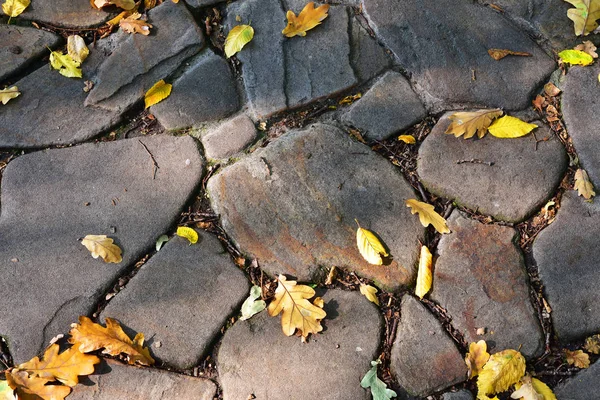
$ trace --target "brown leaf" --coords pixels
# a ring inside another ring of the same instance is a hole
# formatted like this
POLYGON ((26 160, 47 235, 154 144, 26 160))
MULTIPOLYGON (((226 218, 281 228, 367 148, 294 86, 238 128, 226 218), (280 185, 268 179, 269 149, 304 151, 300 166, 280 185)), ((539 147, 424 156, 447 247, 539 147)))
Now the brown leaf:
POLYGON ((328 15, 329 5, 325 4, 314 9, 314 2, 309 2, 297 17, 294 12, 289 10, 286 15, 288 22, 287 27, 281 32, 287 37, 293 37, 297 35, 302 36, 306 36, 306 32, 320 24, 328 15))
POLYGON ((134 0, 89 0, 92 7, 96 9, 100 9, 106 6, 114 5, 125 10, 130 10, 135 9, 136 5, 134 0))
POLYGON ((566 350, 565 351, 566 360, 569 365, 574 365, 575 367, 584 369, 589 367, 590 365, 589 355, 581 350, 572 351, 566 350))
POLYGON ((544 89, 545 93, 549 96, 554 97, 561 93, 561 89, 560 89, 550 82, 549 82, 544 85, 544 89))
POLYGON ((498 61, 509 55, 518 56, 523 56, 527 57, 532 56, 532 54, 525 52, 521 52, 504 49, 490 49, 489 48, 488 53, 491 57, 497 61, 498 61))
POLYGON ((537 95, 535 99, 532 102, 533 106, 540 112, 542 112, 542 110, 546 103, 546 101, 544 97, 540 95, 537 95))
POLYGON ((577 45, 574 49, 575 50, 579 50, 584 52, 588 54, 594 58, 598 58, 598 54, 596 53, 597 47, 590 41, 585 41, 581 44, 577 45))
POLYGON ((479 138, 483 138, 487 132, 487 128, 491 125, 492 121, 503 114, 502 109, 485 109, 468 112, 457 112, 449 116, 449 118, 452 122, 445 131, 446 134, 452 134, 456 137, 463 135, 463 139, 468 139, 474 136, 477 131, 477 133, 479 138))
POLYGON ((594 186, 592 184, 586 171, 582 169, 578 169, 575 174, 575 180, 574 189, 578 191, 578 196, 583 196, 586 200, 590 200, 591 198, 595 196, 594 186))
POLYGON ((147 36, 150 34, 150 30, 153 26, 145 21, 141 20, 140 21, 141 15, 140 13, 133 13, 132 15, 119 21, 119 26, 123 29, 128 33, 138 33, 147 36))
POLYGON ((12 369, 5 372, 6 379, 9 385, 15 392, 19 400, 63 400, 70 394, 71 390, 69 387, 60 385, 47 385, 45 384, 51 381, 49 380, 35 376, 31 376, 25 371, 21 371, 12 369))
POLYGON ((472 379, 473 377, 477 376, 489 359, 490 355, 487 351, 487 343, 483 340, 478 341, 470 343, 469 347, 469 351, 466 355, 465 362, 468 368, 468 379, 472 379))
POLYGON ((596 354, 600 354, 600 334, 597 334, 590 337, 586 338, 585 344, 584 346, 585 350, 591 353, 596 354))

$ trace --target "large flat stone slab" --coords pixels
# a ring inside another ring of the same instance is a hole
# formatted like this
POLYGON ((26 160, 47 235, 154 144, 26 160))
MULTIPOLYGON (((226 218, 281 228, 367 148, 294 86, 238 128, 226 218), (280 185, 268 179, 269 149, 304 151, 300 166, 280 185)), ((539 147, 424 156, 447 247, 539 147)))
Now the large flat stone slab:
POLYGON ((36 355, 57 333, 67 333, 70 324, 77 321, 78 316, 92 313, 94 305, 116 278, 153 247, 157 238, 170 228, 199 183, 202 175, 202 161, 194 139, 187 137, 154 136, 141 139, 153 155, 159 167, 155 180, 151 157, 137 139, 125 140, 38 152, 22 156, 10 162, 3 174, 1 189, 2 212, 0 223, 0 291, 3 295, 0 301, 0 334, 7 339, 11 353, 18 364, 36 355), (93 259, 88 250, 77 240, 89 234, 107 234, 123 249, 123 261, 118 264, 106 264, 100 259, 93 259))
POLYGON ((371 398, 369 391, 360 387, 360 380, 370 368, 370 361, 376 359, 382 324, 381 318, 376 307, 357 292, 331 290, 323 296, 325 303, 324 309, 329 315, 321 322, 325 329, 319 335, 310 335, 308 343, 302 343, 298 336, 287 337, 282 333, 280 317, 269 317, 266 310, 246 321, 239 321, 227 331, 219 349, 217 363, 224 400, 249 399, 253 395, 258 399, 293 400, 297 399, 366 400, 371 398))
POLYGON ((111 17, 111 14, 101 10, 97 10, 92 7, 89 0, 34 0, 28 7, 19 17, 20 18, 43 22, 56 26, 60 26, 72 28, 82 28, 100 25, 111 17))
POLYGON ((546 79, 555 67, 555 63, 524 33, 516 29, 514 25, 490 8, 468 1, 440 0, 412 0, 399 2, 395 0, 363 0, 363 8, 379 38, 392 50, 401 66, 407 70, 418 85, 429 94, 431 105, 442 109, 451 104, 474 104, 511 109, 520 109, 530 106, 531 95, 546 79), (533 57, 508 57, 500 61, 493 60, 486 51, 492 48, 508 49, 530 53, 533 57))
POLYGON ((600 362, 596 362, 587 369, 582 370, 573 377, 569 378, 554 389, 554 392, 557 398, 563 400, 588 400, 594 397, 593 393, 598 393, 600 390, 600 362))
POLYGON ((458 203, 484 214, 490 215, 498 219, 514 222, 521 221, 533 213, 552 196, 560 182, 567 166, 567 155, 562 145, 548 127, 537 121, 536 138, 541 139, 548 137, 549 140, 535 144, 535 138, 531 135, 515 139, 500 139, 488 134, 482 139, 472 139, 466 140, 444 133, 451 121, 447 118, 452 113, 447 113, 439 121, 424 141, 419 150, 417 171, 423 184, 432 192, 437 195, 453 199, 458 203))
POLYGON ((416 197, 411 187, 392 165, 364 145, 354 141, 334 126, 316 124, 304 130, 292 132, 229 167, 210 179, 207 187, 213 207, 221 216, 223 226, 243 251, 257 258, 262 268, 271 275, 285 273, 305 281, 313 279, 321 270, 319 266, 335 266, 347 268, 376 281, 378 285, 394 289, 411 282, 418 257, 419 245, 424 229, 405 205, 405 200, 416 197), (356 218, 364 228, 375 230, 389 247, 393 260, 389 265, 375 266, 365 262, 356 248, 356 218))
POLYGON ((600 206, 595 202, 587 203, 572 190, 563 195, 561 206, 554 222, 540 233, 533 244, 533 254, 539 270, 540 277, 544 285, 546 297, 552 309, 551 315, 554 328, 560 340, 565 342, 584 338, 586 336, 600 332, 600 305, 598 301, 598 288, 600 284, 600 271, 598 267, 600 256, 600 249, 597 244, 600 233, 600 206))
MULTIPOLYGON (((386 52, 384 48, 370 35, 354 15, 351 19, 351 61, 355 72, 359 81, 367 81, 375 77, 388 68, 391 64, 391 58, 386 52)), ((358 2, 361 0, 354 0, 358 2)))
POLYGON ((430 297, 449 312, 454 327, 462 333, 467 342, 486 341, 491 353, 511 348, 521 348, 521 352, 527 357, 538 355, 543 351, 544 337, 537 316, 529 297, 528 279, 522 254, 515 244, 516 231, 512 228, 495 225, 486 225, 466 218, 456 210, 447 221, 452 233, 442 236, 438 246, 439 256, 434 267, 433 290, 430 297), (477 328, 484 328, 486 333, 482 335, 477 335, 477 328))
POLYGON ((113 298, 101 314, 102 319, 108 317, 115 318, 135 332, 143 332, 146 338, 151 338, 150 344, 153 356, 166 363, 180 369, 188 369, 199 363, 201 356, 207 352, 211 343, 230 315, 237 312, 242 301, 247 297, 250 287, 244 273, 234 265, 217 238, 205 233, 199 232, 199 242, 191 246, 186 238, 174 237, 154 256, 140 270, 124 289, 113 298))

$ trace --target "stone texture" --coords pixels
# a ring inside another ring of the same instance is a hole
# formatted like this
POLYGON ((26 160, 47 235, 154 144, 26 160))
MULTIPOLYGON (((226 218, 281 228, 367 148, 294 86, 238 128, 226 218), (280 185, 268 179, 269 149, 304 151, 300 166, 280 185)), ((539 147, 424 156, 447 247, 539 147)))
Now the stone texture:
POLYGON ((474 398, 472 393, 467 390, 459 390, 461 391, 454 392, 450 392, 446 393, 442 396, 442 400, 473 400, 474 398))
POLYGON ((281 330, 280 317, 269 317, 267 312, 263 312, 246 321, 239 321, 226 332, 218 353, 217 363, 224 400, 248 399, 252 393, 258 399, 290 400, 295 399, 321 399, 338 400, 371 398, 368 391, 360 387, 360 381, 370 367, 370 361, 376 359, 382 324, 381 318, 376 307, 357 292, 332 290, 323 295, 327 317, 323 321, 324 331, 317 335, 311 335, 307 344, 303 344, 298 336, 286 337, 281 330))
POLYGON ((416 216, 412 216, 404 201, 415 196, 413 190, 393 166, 364 145, 354 141, 334 126, 316 124, 304 130, 292 132, 227 168, 209 180, 207 187, 214 210, 221 215, 223 226, 243 251, 257 258, 263 270, 273 275, 285 273, 303 280, 311 280, 322 270, 319 266, 336 266, 351 269, 387 288, 397 288, 412 281, 418 256, 419 240, 425 232, 416 216), (366 228, 375 231, 386 243, 393 258, 391 264, 375 267, 363 260, 356 247, 356 219, 366 228))
POLYGON ((237 312, 241 303, 248 295, 250 286, 242 271, 234 265, 217 238, 208 234, 199 232, 199 242, 191 247, 187 239, 174 237, 154 256, 140 270, 123 291, 113 298, 101 314, 101 318, 109 317, 118 319, 123 325, 137 332, 143 332, 151 346, 152 354, 162 361, 179 369, 186 369, 198 364, 202 355, 206 353, 210 345, 230 315, 237 312))
POLYGON ((95 144, 87 144, 71 148, 50 150, 24 155, 10 162, 3 174, 1 189, 2 209, 0 220, 0 287, 0 335, 6 338, 16 363, 21 363, 35 355, 58 333, 67 333, 70 323, 76 322, 79 315, 87 315, 94 311, 94 305, 112 283, 154 245, 156 239, 171 227, 185 204, 201 181, 202 161, 193 138, 183 137, 155 136, 142 139, 160 167, 153 180, 153 165, 149 155, 137 139, 95 144), (88 234, 105 234, 111 236, 123 250, 123 261, 118 264, 107 264, 99 259, 93 259, 88 250, 77 240, 88 234))
POLYGON ((546 298, 553 310, 551 314, 554 328, 560 340, 564 342, 581 339, 588 335, 600 332, 600 305, 598 301, 598 288, 600 284, 600 271, 598 267, 600 256, 600 249, 597 244, 600 233, 600 206, 595 202, 587 203, 572 190, 563 195, 560 209, 554 222, 540 233, 533 244, 533 254, 539 270, 539 274, 545 288, 546 298))
POLYGON ((185 0, 185 1, 188 5, 189 6, 195 9, 198 9, 202 7, 215 4, 226 1, 224 0, 185 0))
POLYGON ((38 0, 32 2, 28 8, 18 17, 20 18, 43 22, 53 25, 75 28, 82 28, 100 25, 111 17, 111 14, 101 10, 96 10, 91 7, 89 0, 38 0))
POLYGON ((343 117, 344 122, 348 123, 364 132, 364 137, 369 140, 384 140, 401 130, 410 126, 426 116, 426 112, 419 98, 413 91, 408 81, 400 74, 396 72, 388 72, 360 99, 354 103, 343 117))
POLYGON ((554 390, 557 399, 564 400, 589 400, 593 398, 593 393, 597 394, 600 390, 600 362, 597 361, 588 368, 580 371, 573 377, 569 378, 565 381, 557 386, 554 390))
POLYGON ((404 295, 401 306, 401 319, 391 353, 391 369, 400 385, 412 395, 425 396, 465 380, 467 370, 463 358, 453 342, 447 334, 440 323, 420 302, 409 295, 404 295))
POLYGON ((253 121, 246 115, 242 114, 231 119, 221 125, 202 138, 202 142, 204 146, 206 158, 215 159, 224 159, 232 156, 244 150, 249 145, 257 139, 257 132, 253 121))
POLYGON ((510 348, 516 349, 521 346, 521 352, 527 357, 538 355, 543 351, 544 339, 537 315, 530 301, 527 275, 522 254, 514 242, 517 232, 512 228, 495 225, 486 225, 466 218, 456 210, 447 221, 452 233, 442 236, 438 246, 439 256, 435 264, 431 299, 447 310, 452 319, 453 326, 461 332, 467 342, 486 341, 491 353, 510 348), (477 328, 485 328, 486 335, 476 335, 477 328))
POLYGON ((429 100, 435 108, 445 108, 453 104, 474 104, 512 109, 530 107, 531 95, 555 68, 555 63, 525 34, 517 30, 511 23, 491 9, 469 1, 439 0, 411 0, 400 2, 393 0, 363 0, 363 10, 371 21, 371 26, 382 40, 394 53, 400 65, 410 73, 414 82, 430 95, 429 100), (486 53, 491 47, 532 53, 533 57, 514 57, 496 61, 486 53), (472 79, 473 69, 476 79, 472 79))
POLYGON ((440 196, 450 198, 462 205, 499 219, 514 222, 521 221, 533 213, 551 197, 562 178, 568 164, 566 152, 558 140, 543 123, 537 121, 536 135, 538 139, 548 138, 550 140, 538 143, 536 151, 535 138, 531 135, 516 139, 500 139, 488 134, 482 139, 474 139, 464 140, 444 133, 449 124, 448 113, 442 117, 424 141, 419 150, 417 171, 423 184, 432 192, 440 196), (493 162, 492 166, 486 164, 465 162, 458 165, 457 161, 478 160, 482 162, 493 162))
POLYGON ((182 399, 191 400, 213 400, 216 395, 216 385, 208 379, 196 378, 156 369, 127 366, 112 360, 106 360, 96 367, 96 371, 92 376, 80 378, 81 383, 75 386, 68 400, 178 400, 182 399))
POLYGON ((371 79, 378 75, 389 67, 391 63, 391 58, 386 53, 383 47, 378 44, 375 39, 371 37, 356 17, 351 19, 351 60, 354 70, 359 81, 366 81, 371 79))
POLYGON ((195 125, 205 121, 224 118, 239 109, 240 104, 235 83, 227 62, 222 58, 214 54, 211 50, 207 49, 183 75, 173 83, 172 93, 169 97, 156 105, 151 107, 150 110, 164 127, 170 130, 180 129, 195 125))
POLYGON ((53 48, 59 43, 60 39, 58 36, 52 33, 30 27, 25 27, 10 25, 0 25, 0 83, 11 75, 20 71, 35 59, 48 54, 48 47, 53 48))

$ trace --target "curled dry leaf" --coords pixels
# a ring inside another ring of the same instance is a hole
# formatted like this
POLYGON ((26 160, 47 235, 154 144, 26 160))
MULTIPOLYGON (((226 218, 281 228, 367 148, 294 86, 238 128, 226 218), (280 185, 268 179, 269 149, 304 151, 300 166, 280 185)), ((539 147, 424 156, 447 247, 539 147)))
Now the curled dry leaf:
POLYGON ((309 2, 297 17, 293 11, 288 10, 286 15, 288 22, 287 27, 281 32, 287 37, 293 37, 297 35, 302 36, 306 36, 306 32, 320 24, 328 15, 329 5, 325 4, 314 9, 314 2, 309 2))
POLYGON ((160 80, 147 91, 144 98, 145 102, 145 109, 162 101, 170 96, 172 88, 172 84, 167 84, 164 80, 160 80))
POLYGON ((190 245, 193 244, 197 243, 199 237, 197 232, 193 228, 185 227, 182 226, 177 228, 177 233, 176 231, 177 236, 183 237, 189 241, 190 245))
POLYGON ((358 226, 357 233, 357 246, 360 253, 365 260, 371 264, 378 265, 382 265, 383 261, 382 256, 386 257, 390 255, 385 248, 385 247, 374 233, 361 227, 357 220, 355 220, 358 226))
POLYGON ((549 96, 554 97, 561 93, 561 90, 552 83, 550 82, 549 82, 544 85, 544 92, 549 96))
POLYGON ((229 58, 241 50, 248 43, 253 39, 254 35, 254 29, 249 25, 239 25, 232 28, 232 29, 227 36, 224 47, 225 53, 227 58, 229 58))
POLYGON ((40 399, 45 400, 63 400, 70 394, 71 390, 69 387, 60 385, 48 385, 46 384, 52 381, 35 376, 31 376, 25 371, 13 370, 5 371, 6 380, 8 384, 14 391, 18 399, 23 400, 36 400, 40 399))
POLYGON ((575 174, 575 180, 574 189, 578 191, 578 196, 583 196, 586 200, 590 200, 591 198, 595 196, 594 186, 592 184, 586 171, 582 169, 578 169, 575 174))
POLYGON ((598 58, 598 54, 596 52, 597 48, 592 42, 588 40, 589 41, 583 41, 583 43, 578 45, 574 47, 574 50, 577 50, 582 51, 588 54, 594 58, 598 58))
POLYGON ((398 135, 398 140, 402 141, 405 143, 410 144, 414 144, 416 143, 416 139, 411 135, 400 135, 399 137, 398 135))
POLYGON ((81 243, 90 251, 93 258, 101 257, 106 263, 118 263, 122 261, 121 250, 118 246, 113 243, 113 239, 109 238, 105 235, 87 235, 82 239, 81 243))
POLYGON ((169 241, 169 237, 166 235, 161 235, 157 240, 155 244, 155 248, 157 252, 160 251, 160 250, 165 243, 169 241))
POLYGON ((600 334, 597 334, 590 337, 586 338, 584 347, 587 352, 595 354, 600 354, 600 334))
POLYGON ((526 362, 521 353, 515 350, 509 349, 491 355, 488 361, 480 372, 477 380, 478 396, 482 396, 493 395, 507 390, 524 376, 525 372, 525 366, 526 362))
POLYGON ((575 35, 579 36, 582 35, 587 35, 593 32, 598 26, 598 21, 600 18, 600 0, 564 0, 576 7, 568 10, 567 15, 574 23, 574 27, 575 35))
POLYGON ((54 69, 58 70, 61 75, 72 78, 82 78, 82 71, 80 68, 81 63, 75 60, 68 54, 64 55, 59 51, 52 51, 50 57, 50 64, 54 69))
POLYGON ((13 86, 8 88, 0 90, 0 102, 4 105, 6 105, 10 100, 15 98, 22 94, 19 92, 17 86, 13 86))
POLYGON ((376 294, 378 292, 377 288, 374 287, 370 285, 366 285, 361 283, 360 288, 360 292, 370 301, 374 303, 379 306, 380 304, 376 294))
POLYGON ((469 351, 466 355, 465 360, 468 370, 468 379, 471 379, 479 375, 480 372, 489 359, 490 355, 487 351, 487 343, 483 340, 478 341, 470 343, 469 347, 469 351))
POLYGON ((133 10, 136 6, 135 0, 90 0, 91 6, 97 9, 102 8, 106 6, 114 5, 124 10, 133 10))
POLYGON ((518 118, 506 115, 494 121, 488 128, 489 132, 494 136, 500 138, 518 138, 526 135, 534 129, 538 127, 537 125, 525 122, 518 118))
POLYGON ((503 111, 500 109, 490 109, 488 110, 480 110, 469 112, 457 112, 449 116, 449 118, 452 122, 445 131, 446 134, 452 134, 456 137, 463 135, 463 139, 468 139, 474 136, 477 131, 478 138, 484 138, 488 128, 494 119, 502 115, 503 111))
POLYGON ((433 273, 432 268, 432 255, 427 246, 422 245, 421 248, 418 272, 416 283, 415 294, 421 299, 428 293, 431 288, 432 284, 433 273))
POLYGON ((565 350, 565 354, 566 360, 569 365, 573 365, 578 368, 584 369, 589 367, 590 365, 589 355, 581 350, 569 351, 571 350, 565 350))
POLYGON ((3 13, 12 18, 19 16, 30 4, 30 0, 6 0, 2 5, 3 13))
POLYGON ((509 55, 518 56, 530 57, 532 54, 525 52, 514 51, 505 49, 497 49, 493 48, 495 49, 490 49, 489 48, 488 53, 491 57, 497 61, 498 61, 509 55))
POLYGON ((563 63, 574 65, 579 65, 584 66, 591 65, 594 61, 593 57, 589 54, 583 51, 577 50, 563 50, 558 54, 563 63))
POLYGON ((150 30, 153 26, 145 21, 140 19, 142 14, 136 12, 127 17, 120 20, 119 25, 125 32, 130 33, 136 33, 141 34, 147 36, 150 34, 150 30))
POLYGON ((87 58, 89 54, 89 50, 85 43, 84 39, 78 35, 70 35, 67 40, 67 52, 70 57, 77 62, 82 63, 87 58))
POLYGON ((434 210, 434 206, 414 199, 406 199, 406 205, 411 208, 411 213, 413 214, 418 213, 421 224, 426 228, 429 224, 433 225, 437 232, 442 233, 449 233, 450 231, 446 223, 446 220, 434 210))
POLYGON ((243 302, 241 309, 242 317, 241 315, 240 320, 246 320, 250 318, 256 314, 262 311, 266 308, 266 303, 262 300, 258 300, 261 296, 261 290, 260 286, 255 285, 251 288, 249 297, 243 302))

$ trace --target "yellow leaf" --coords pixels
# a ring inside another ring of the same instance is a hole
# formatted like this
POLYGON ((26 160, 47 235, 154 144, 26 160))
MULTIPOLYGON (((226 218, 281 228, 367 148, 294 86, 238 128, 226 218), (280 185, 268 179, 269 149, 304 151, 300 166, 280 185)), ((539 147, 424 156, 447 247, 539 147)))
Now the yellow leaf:
POLYGON ((586 339, 584 347, 587 352, 595 354, 600 354, 600 334, 597 334, 587 338, 586 339))
POLYGON ((531 377, 528 375, 522 378, 520 382, 516 384, 517 390, 512 393, 511 396, 512 399, 531 400, 544 400, 544 396, 538 393, 533 386, 531 377))
POLYGON ((477 131, 478 138, 484 138, 488 128, 494 119, 502 115, 503 111, 500 109, 485 109, 469 112, 458 112, 449 116, 449 118, 452 122, 444 132, 448 134, 452 134, 456 137, 459 137, 464 134, 464 139, 468 139, 474 136, 477 131))
POLYGON ((63 400, 69 395, 71 390, 69 387, 60 385, 47 385, 45 384, 51 381, 34 376, 30 376, 26 371, 10 370, 5 372, 8 385, 14 390, 19 400, 37 400, 41 399, 46 400, 63 400))
POLYGON ((361 228, 357 220, 355 220, 358 225, 357 234, 357 247, 362 257, 371 264, 378 265, 382 265, 383 261, 381 256, 387 257, 389 255, 384 246, 374 233, 366 229, 361 228))
POLYGON ((512 349, 508 349, 492 355, 479 374, 477 382, 478 391, 478 395, 491 395, 505 391, 520 380, 525 375, 525 360, 521 353, 512 349))
POLYGON ((248 43, 253 39, 254 35, 254 29, 249 25, 238 25, 233 28, 229 33, 225 41, 225 53, 227 58, 229 58, 238 52, 248 43))
POLYGON ((30 0, 6 0, 2 5, 2 9, 5 14, 12 18, 19 16, 30 4, 30 0))
POLYGON ((554 394, 550 388, 544 383, 536 378, 531 379, 533 387, 537 393, 541 394, 543 400, 557 400, 556 396, 554 394))
POLYGON ((398 140, 402 141, 405 143, 410 144, 414 144, 416 143, 416 139, 411 135, 400 135, 399 137, 398 135, 398 140))
POLYGON ((592 64, 594 60, 592 56, 584 51, 578 50, 564 50, 559 53, 558 54, 561 60, 565 63, 573 65, 579 65, 586 66, 592 64))
POLYGON ((588 41, 584 41, 580 44, 574 47, 574 50, 579 50, 584 52, 588 54, 594 58, 598 58, 598 54, 596 52, 597 48, 591 41, 587 40, 588 41))
POLYGON ((145 107, 146 109, 153 105, 154 105, 169 97, 172 89, 172 84, 166 84, 164 80, 160 80, 146 92, 145 97, 145 107))
POLYGON ((421 299, 428 293, 431 288, 432 284, 432 255, 427 246, 422 245, 421 249, 418 272, 416 284, 415 293, 421 299))
POLYGON ((69 341, 73 347, 83 353, 95 351, 104 348, 102 353, 117 356, 124 353, 127 357, 129 364, 133 364, 137 363, 148 366, 154 364, 154 360, 150 355, 148 348, 143 348, 144 336, 142 333, 138 333, 132 341, 124 332, 117 321, 110 318, 106 318, 106 328, 91 321, 88 317, 82 316, 79 319, 79 324, 72 324, 69 341))
POLYGON ((446 220, 441 216, 434 210, 434 206, 414 199, 406 200, 406 205, 411 208, 411 213, 413 214, 418 213, 421 224, 426 228, 429 224, 433 225, 437 232, 442 233, 449 233, 450 231, 446 224, 446 220))
POLYGON ((141 14, 136 12, 127 17, 120 20, 119 25, 125 32, 130 33, 138 33, 147 36, 150 34, 150 30, 153 26, 145 21, 141 20, 141 14))
POLYGON ((377 288, 374 287, 370 285, 361 284, 360 287, 360 292, 370 301, 376 304, 376 305, 380 305, 379 301, 376 295, 377 291, 378 292, 377 288))
POLYGON ((30 375, 34 375, 44 379, 53 380, 57 380, 68 386, 73 387, 78 384, 78 375, 88 375, 94 373, 94 365, 100 363, 100 359, 93 355, 87 355, 72 347, 59 354, 59 344, 53 344, 45 350, 43 361, 36 357, 25 363, 19 365, 17 369, 27 371, 30 375))
POLYGON ((539 126, 525 122, 516 117, 508 116, 503 116, 492 123, 487 130, 494 136, 500 138, 516 138, 524 136, 539 126))
POLYGON ((121 20, 128 17, 134 13, 131 11, 124 11, 122 12, 112 19, 106 22, 107 25, 111 26, 115 26, 119 24, 121 20))
POLYGON ((78 35, 72 35, 68 37, 67 46, 67 52, 70 57, 75 61, 81 63, 87 58, 89 54, 89 50, 85 43, 84 39, 78 35))
POLYGON ((564 0, 567 2, 575 6, 577 8, 572 8, 568 10, 567 15, 574 23, 575 35, 579 36, 582 35, 588 35, 598 27, 598 21, 600 18, 600 0, 564 0))
POLYGON ((50 63, 53 68, 59 71, 60 74, 67 77, 78 78, 82 78, 82 70, 78 67, 80 67, 80 63, 73 59, 69 54, 64 55, 59 51, 52 51, 50 57, 50 63))
POLYGON ((306 36, 306 31, 312 29, 321 23, 328 15, 329 5, 325 4, 320 6, 315 9, 314 6, 314 2, 309 2, 297 17, 292 11, 287 11, 286 18, 287 16, 288 23, 286 27, 282 32, 286 37, 293 37, 297 35, 302 36, 306 36))
POLYGON ((17 97, 21 94, 16 86, 14 86, 1 90, 0 91, 0 101, 3 105, 7 104, 10 100, 17 97))
POLYGON ((127 10, 133 10, 136 6, 135 0, 91 0, 90 2, 94 8, 99 9, 110 5, 114 5, 122 9, 127 10))
POLYGON ((102 257, 103 260, 108 263, 118 263, 122 261, 121 250, 118 246, 113 243, 113 239, 109 238, 105 235, 86 235, 81 242, 91 253, 92 257, 95 258, 102 257))
POLYGON ((297 285, 297 281, 287 281, 285 276, 279 274, 278 281, 278 286, 275 292, 275 296, 268 307, 268 312, 270 316, 276 316, 282 313, 282 317, 281 322, 283 331, 286 336, 292 336, 297 329, 305 339, 311 333, 315 334, 323 330, 320 321, 326 316, 326 312, 321 308, 310 303, 309 299, 315 295, 315 291, 311 287, 304 285, 297 285))
POLYGON ((579 196, 583 196, 586 200, 588 200, 595 196, 594 186, 592 184, 586 171, 582 169, 578 169, 575 174, 575 180, 574 189, 578 191, 579 196))
POLYGON ((566 350, 565 351, 566 360, 569 365, 574 365, 575 367, 584 369, 589 367, 590 365, 589 355, 581 350, 572 351, 566 350))
POLYGON ((469 352, 466 354, 465 361, 468 368, 468 379, 471 379, 479 375, 480 372, 489 359, 490 355, 487 351, 487 343, 483 340, 476 342, 470 343, 469 348, 469 352))
POLYGON ((194 229, 187 227, 182 226, 177 228, 177 233, 176 231, 177 236, 179 236, 187 239, 190 243, 190 244, 194 244, 197 243, 199 237, 197 232, 194 229))

